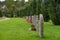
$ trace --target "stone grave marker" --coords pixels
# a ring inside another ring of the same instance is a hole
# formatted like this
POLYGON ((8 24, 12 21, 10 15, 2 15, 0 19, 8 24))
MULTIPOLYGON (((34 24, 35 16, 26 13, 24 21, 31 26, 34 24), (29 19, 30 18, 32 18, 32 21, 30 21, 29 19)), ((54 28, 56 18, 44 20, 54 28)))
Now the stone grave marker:
POLYGON ((37 32, 38 30, 38 15, 36 15, 35 20, 35 25, 37 32))
POLYGON ((33 15, 32 17, 32 21, 33 25, 35 25, 34 22, 35 20, 33 15))
POLYGON ((43 38, 44 36, 44 29, 43 31, 44 27, 43 25, 44 21, 43 16, 44 15, 40 14, 40 22, 39 33, 40 37, 43 38))

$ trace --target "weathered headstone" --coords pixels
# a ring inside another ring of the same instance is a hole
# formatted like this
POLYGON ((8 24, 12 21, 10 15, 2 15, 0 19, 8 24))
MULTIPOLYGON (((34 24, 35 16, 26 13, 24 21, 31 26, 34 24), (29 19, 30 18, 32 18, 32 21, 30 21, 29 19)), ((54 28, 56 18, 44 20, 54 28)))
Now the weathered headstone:
POLYGON ((38 15, 36 15, 35 21, 35 25, 37 32, 38 30, 38 15))
POLYGON ((32 23, 32 19, 30 15, 29 17, 29 23, 33 24, 32 23))
POLYGON ((26 19, 28 19, 28 16, 26 16, 26 19))
POLYGON ((29 16, 29 21, 31 18, 31 16, 29 16))
POLYGON ((35 19, 33 15, 32 17, 32 22, 34 26, 35 19))
POLYGON ((26 16, 23 16, 24 19, 26 19, 26 16))
POLYGON ((37 31, 38 31, 38 15, 34 15, 32 19, 33 20, 33 24, 34 24, 37 31))
POLYGON ((41 31, 39 33, 41 38, 45 37, 44 36, 44 34, 43 27, 44 29, 43 25, 44 21, 43 16, 44 15, 40 14, 40 27, 39 31, 41 31))

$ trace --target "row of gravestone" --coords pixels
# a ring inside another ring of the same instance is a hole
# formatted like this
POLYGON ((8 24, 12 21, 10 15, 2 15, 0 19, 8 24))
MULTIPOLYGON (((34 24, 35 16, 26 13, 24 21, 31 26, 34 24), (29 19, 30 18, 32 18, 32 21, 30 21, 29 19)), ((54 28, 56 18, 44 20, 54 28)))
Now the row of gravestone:
POLYGON ((44 33, 43 33, 43 23, 44 23, 43 16, 41 13, 39 17, 40 20, 38 20, 38 15, 30 16, 28 17, 28 16, 24 17, 28 22, 33 24, 32 26, 34 26, 34 27, 32 27, 35 30, 39 32, 39 34, 42 39, 44 37, 44 33), (34 27, 36 27, 34 28, 34 27), (36 28, 36 29, 35 29, 36 28))

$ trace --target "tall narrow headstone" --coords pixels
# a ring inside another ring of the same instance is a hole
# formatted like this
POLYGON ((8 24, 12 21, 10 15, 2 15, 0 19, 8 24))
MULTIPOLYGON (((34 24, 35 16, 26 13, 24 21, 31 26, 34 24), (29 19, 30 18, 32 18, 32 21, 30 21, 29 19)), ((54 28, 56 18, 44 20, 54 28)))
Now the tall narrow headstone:
POLYGON ((35 22, 36 18, 34 14, 33 19, 33 23, 35 26, 35 22))
POLYGON ((44 29, 43 25, 44 21, 43 16, 44 15, 40 14, 40 27, 39 31, 41 31, 39 33, 41 38, 45 37, 44 36, 44 34, 43 27, 44 29))
POLYGON ((33 24, 32 23, 32 19, 30 15, 29 17, 29 23, 33 24))
POLYGON ((31 16, 29 16, 29 22, 31 20, 31 16))
POLYGON ((38 30, 38 15, 36 15, 35 24, 37 32, 38 30))
POLYGON ((34 20, 35 20, 33 15, 32 18, 32 22, 34 26, 34 20))

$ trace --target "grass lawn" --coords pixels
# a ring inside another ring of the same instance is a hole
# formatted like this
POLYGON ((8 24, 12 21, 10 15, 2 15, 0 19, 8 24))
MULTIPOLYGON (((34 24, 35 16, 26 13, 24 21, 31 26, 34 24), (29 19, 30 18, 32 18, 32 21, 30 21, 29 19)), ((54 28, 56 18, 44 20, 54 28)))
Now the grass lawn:
POLYGON ((2 19, 4 18, 0 18, 0 20, 2 19))
POLYGON ((50 23, 52 22, 45 22, 44 25, 44 36, 46 36, 42 39, 39 37, 39 33, 35 31, 31 31, 29 30, 30 26, 31 25, 24 20, 25 19, 17 18, 13 18, 9 20, 7 20, 0 22, 0 40, 56 40, 60 40, 60 26, 56 26, 52 24, 50 23))

